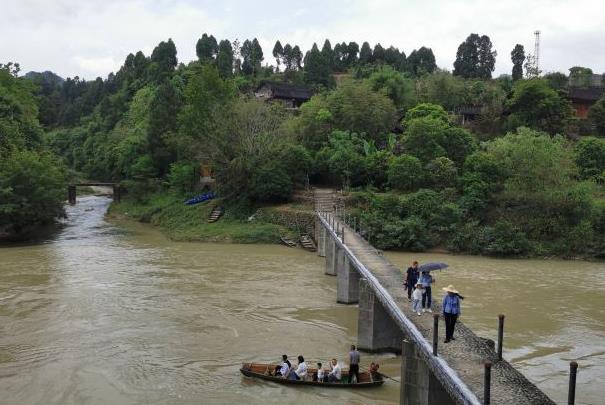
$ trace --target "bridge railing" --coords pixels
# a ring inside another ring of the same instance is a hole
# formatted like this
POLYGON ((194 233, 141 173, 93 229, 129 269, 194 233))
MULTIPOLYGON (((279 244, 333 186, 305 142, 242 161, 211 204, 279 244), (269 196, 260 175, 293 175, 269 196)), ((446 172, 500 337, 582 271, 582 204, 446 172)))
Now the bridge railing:
POLYGON ((397 305, 393 298, 372 273, 355 255, 346 244, 346 236, 341 235, 332 227, 332 223, 342 226, 343 222, 335 217, 330 213, 316 211, 316 215, 329 233, 334 239, 338 247, 343 250, 348 259, 358 271, 362 277, 366 279, 374 293, 385 309, 408 337, 414 341, 419 349, 419 353, 431 371, 443 385, 446 390, 457 403, 464 404, 481 405, 481 402, 465 383, 461 380, 455 370, 451 368, 443 358, 433 355, 432 344, 427 341, 415 325, 408 319, 397 305))

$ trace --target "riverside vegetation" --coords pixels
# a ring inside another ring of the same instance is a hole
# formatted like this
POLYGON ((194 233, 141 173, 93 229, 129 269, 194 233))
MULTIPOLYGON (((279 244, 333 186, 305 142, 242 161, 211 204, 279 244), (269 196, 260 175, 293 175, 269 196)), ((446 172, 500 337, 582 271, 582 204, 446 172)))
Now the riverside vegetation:
POLYGON ((578 82, 592 71, 574 66, 569 74, 535 72, 527 60, 520 44, 512 52, 513 74, 492 79, 496 54, 488 37, 472 34, 460 45, 452 73, 437 68, 432 50, 422 46, 408 55, 394 47, 351 43, 314 45, 304 56, 298 46, 276 42, 272 54, 278 65, 263 65, 264 55, 258 41, 219 41, 205 33, 196 45, 198 60, 179 65, 173 40, 162 41, 148 57, 141 52, 129 54, 119 71, 89 82, 76 77, 64 80, 49 72, 18 76, 14 63, 0 68, 0 196, 0 225, 15 230, 60 216, 65 180, 76 173, 87 178, 120 182, 127 192, 125 200, 111 208, 112 215, 124 214, 160 225, 175 239, 250 242, 271 242, 287 230, 282 226, 259 221, 252 227, 246 219, 260 206, 288 203, 294 191, 312 183, 348 190, 348 207, 379 248, 421 251, 436 247, 473 254, 596 257, 605 257, 605 97, 592 106, 588 120, 577 120, 565 95, 568 81, 578 82), (207 206, 183 206, 183 199, 195 195, 200 163, 212 165, 222 203, 228 207, 226 218, 213 225, 206 224, 207 206), (294 114, 280 105, 256 100, 254 91, 263 79, 311 86, 315 95, 294 114), (459 118, 468 108, 476 112, 475 119, 463 123, 459 118))

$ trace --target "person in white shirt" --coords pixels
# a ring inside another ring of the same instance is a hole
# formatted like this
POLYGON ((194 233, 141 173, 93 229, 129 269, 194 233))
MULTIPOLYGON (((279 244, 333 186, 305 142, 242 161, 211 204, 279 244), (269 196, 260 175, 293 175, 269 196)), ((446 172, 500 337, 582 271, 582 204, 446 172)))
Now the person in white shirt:
POLYGON ((421 316, 422 300, 422 296, 424 292, 423 287, 421 283, 417 283, 415 288, 412 294, 412 307, 413 311, 417 313, 417 315, 421 316))
POLYGON ((336 382, 340 382, 341 378, 341 369, 336 359, 332 359, 331 364, 331 370, 328 375, 328 382, 334 383, 336 382))
POLYGON ((282 356, 282 361, 281 365, 275 367, 275 376, 281 376, 285 378, 289 375, 290 367, 291 369, 291 364, 287 358, 287 354, 282 356))
POLYGON ((296 369, 296 370, 291 371, 290 374, 289 378, 295 380, 302 380, 306 377, 307 373, 307 366, 302 355, 298 355, 298 365, 296 369))
POLYGON ((317 366, 317 370, 315 374, 314 372, 314 381, 320 382, 324 382, 324 371, 322 367, 322 363, 318 361, 317 366))

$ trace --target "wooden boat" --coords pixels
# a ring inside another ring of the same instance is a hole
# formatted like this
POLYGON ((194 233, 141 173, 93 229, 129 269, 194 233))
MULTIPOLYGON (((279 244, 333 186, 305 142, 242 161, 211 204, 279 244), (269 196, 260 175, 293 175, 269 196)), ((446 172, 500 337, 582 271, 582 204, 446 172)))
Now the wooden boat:
POLYGON ((296 247, 297 243, 288 238, 282 236, 281 238, 280 236, 280 241, 285 245, 292 248, 296 247))
POLYGON ((208 221, 209 223, 213 223, 217 221, 223 215, 224 211, 222 207, 221 206, 217 206, 212 210, 208 217, 208 221))
POLYGON ((300 236, 300 241, 303 248, 309 251, 313 252, 317 251, 317 248, 313 240, 309 235, 304 234, 300 236))
POLYGON ((275 376, 271 375, 278 364, 256 363, 243 363, 240 369, 241 373, 245 376, 271 381, 281 384, 289 385, 316 386, 330 388, 352 388, 350 389, 376 387, 381 385, 385 382, 380 373, 375 373, 372 375, 366 371, 360 371, 359 376, 359 382, 350 384, 344 381, 348 381, 348 372, 343 369, 342 376, 342 382, 337 382, 333 383, 312 381, 311 377, 317 370, 313 368, 308 369, 309 380, 293 380, 285 379, 280 376, 275 376))

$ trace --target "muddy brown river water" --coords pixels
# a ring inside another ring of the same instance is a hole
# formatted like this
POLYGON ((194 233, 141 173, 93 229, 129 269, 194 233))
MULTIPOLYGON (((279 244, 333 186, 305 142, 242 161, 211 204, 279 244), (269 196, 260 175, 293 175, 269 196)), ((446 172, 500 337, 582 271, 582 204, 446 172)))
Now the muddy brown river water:
MULTIPOLYGON (((304 354, 308 361, 326 361, 335 355, 342 359, 350 343, 356 342, 357 307, 336 304, 335 278, 323 275, 323 259, 302 250, 270 245, 226 245, 171 242, 151 226, 132 223, 112 223, 103 218, 110 199, 94 196, 79 198, 77 206, 67 208, 69 216, 64 228, 53 237, 36 244, 0 247, 0 404, 262 404, 283 402, 374 404, 398 404, 399 384, 388 381, 382 388, 357 392, 285 387, 244 378, 237 372, 241 361, 276 361, 281 354, 304 354)), ((482 336, 496 338, 497 313, 506 313, 505 356, 560 404, 566 402, 568 362, 579 361, 578 404, 605 404, 605 264, 548 260, 499 260, 476 257, 427 254, 387 253, 393 262, 403 266, 413 259, 449 262, 451 268, 437 275, 438 287, 451 283, 464 293, 463 320, 482 336)), ((395 354, 362 355, 362 364, 378 359, 384 372, 398 379, 400 360, 395 354)))

